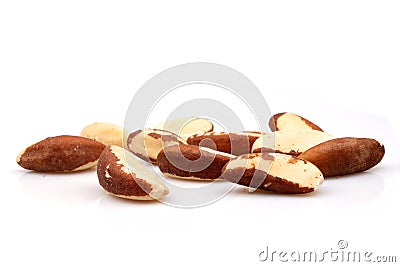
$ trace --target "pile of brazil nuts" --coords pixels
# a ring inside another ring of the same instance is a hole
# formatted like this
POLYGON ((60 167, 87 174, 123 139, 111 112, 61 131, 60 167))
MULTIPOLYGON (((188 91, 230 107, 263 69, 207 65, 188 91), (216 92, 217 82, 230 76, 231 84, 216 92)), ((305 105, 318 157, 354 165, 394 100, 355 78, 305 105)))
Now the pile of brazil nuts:
POLYGON ((317 189, 322 183, 325 177, 346 175, 364 171, 373 167, 381 161, 385 153, 384 145, 373 139, 348 137, 337 138, 325 132, 317 125, 298 115, 286 112, 273 115, 268 124, 273 132, 267 133, 248 131, 231 133, 214 131, 213 123, 207 119, 198 117, 186 119, 187 123, 182 124, 183 119, 169 122, 167 128, 163 122, 153 129, 141 129, 130 132, 117 125, 106 123, 94 123, 86 126, 79 136, 64 135, 47 138, 24 149, 17 157, 17 164, 26 169, 41 172, 71 172, 84 170, 97 166, 97 174, 99 183, 106 192, 118 197, 137 200, 149 200, 160 199, 170 192, 161 179, 147 169, 145 162, 157 165, 164 176, 181 179, 210 181, 222 179, 250 188, 285 194, 298 194, 309 193, 317 189))

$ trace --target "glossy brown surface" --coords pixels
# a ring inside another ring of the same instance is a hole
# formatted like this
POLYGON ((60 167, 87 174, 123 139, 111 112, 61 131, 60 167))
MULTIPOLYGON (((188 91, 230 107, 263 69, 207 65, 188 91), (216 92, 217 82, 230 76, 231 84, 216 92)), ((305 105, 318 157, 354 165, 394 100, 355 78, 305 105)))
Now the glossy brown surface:
POLYGON ((180 177, 192 177, 202 179, 216 179, 220 177, 223 166, 232 158, 227 156, 212 152, 201 150, 200 146, 190 145, 182 145, 175 145, 164 148, 164 150, 160 152, 157 159, 160 170, 164 173, 180 177))
POLYGON ((255 132, 251 133, 249 132, 247 133, 209 133, 202 135, 196 135, 192 136, 187 139, 187 143, 191 145, 199 145, 213 149, 223 152, 232 154, 237 156, 245 154, 250 153, 252 148, 253 144, 262 133, 256 134, 255 132))
POLYGON ((311 162, 319 168, 325 177, 350 174, 364 171, 373 167, 381 161, 385 153, 385 149, 384 146, 374 139, 364 138, 357 138, 348 137, 344 138, 339 138, 327 141, 309 149, 301 154, 299 158, 306 160, 311 162))

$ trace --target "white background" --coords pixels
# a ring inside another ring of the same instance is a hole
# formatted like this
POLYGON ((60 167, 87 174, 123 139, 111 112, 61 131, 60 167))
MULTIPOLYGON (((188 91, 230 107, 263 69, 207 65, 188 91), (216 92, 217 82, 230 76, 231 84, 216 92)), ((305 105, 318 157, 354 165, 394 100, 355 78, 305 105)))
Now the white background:
POLYGON ((0 1, 0 87, 3 94, 1 108, 2 124, 1 174, 0 266, 154 266, 159 265, 190 266, 251 266, 271 264, 258 261, 258 255, 267 245, 273 250, 335 250, 339 239, 347 240, 351 251, 372 251, 377 255, 397 255, 398 262, 399 218, 399 141, 398 98, 395 94, 400 88, 400 3, 395 1, 206 1, 79 1, 0 1), (49 136, 64 134, 78 134, 83 126, 94 121, 105 121, 123 125, 126 110, 136 90, 152 76, 172 66, 198 61, 219 63, 234 68, 249 77, 263 93, 273 112, 291 111, 305 116, 336 136, 355 136, 376 138, 385 144, 387 152, 380 165, 365 173, 326 181, 317 192, 304 196, 288 196, 260 193, 249 194, 242 188, 237 188, 220 201, 206 207, 194 209, 173 208, 159 203, 139 203, 120 200, 104 194, 97 182, 94 170, 70 175, 33 174, 21 169, 15 162, 15 157, 25 146, 49 136))

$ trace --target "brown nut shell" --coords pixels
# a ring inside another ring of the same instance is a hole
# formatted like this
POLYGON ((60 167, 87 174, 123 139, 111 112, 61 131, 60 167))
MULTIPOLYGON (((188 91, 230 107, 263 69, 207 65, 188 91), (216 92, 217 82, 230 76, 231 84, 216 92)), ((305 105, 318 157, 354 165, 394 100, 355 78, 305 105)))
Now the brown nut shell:
POLYGON ((172 145, 165 148, 159 154, 157 159, 160 170, 166 175, 172 177, 193 180, 214 180, 220 177, 222 169, 229 160, 236 157, 235 156, 210 149, 193 145, 186 145, 183 144, 179 145, 172 145))
POLYGON ((97 166, 97 174, 100 185, 109 193, 117 197, 136 200, 148 200, 159 199, 168 194, 168 188, 155 175, 148 171, 138 159, 130 152, 118 146, 107 146, 104 150, 99 159, 97 166))
POLYGON ((228 153, 236 156, 245 154, 250 153, 254 142, 262 135, 258 132, 241 132, 237 133, 217 132, 210 132, 205 134, 195 135, 192 136, 187 139, 187 143, 191 145, 196 145, 206 147, 226 153, 228 153))
POLYGON ((351 174, 367 170, 378 164, 383 158, 385 153, 385 149, 383 145, 374 139, 366 138, 360 138, 347 137, 343 138, 339 138, 327 141, 311 148, 301 154, 299 158, 310 161, 314 164, 321 170, 325 177, 351 174))
POLYGON ((44 172, 69 172, 83 170, 94 167, 95 166, 100 155, 105 147, 105 145, 101 143, 84 137, 76 136, 63 135, 61 136, 49 137, 24 149, 17 157, 17 163, 22 167, 29 170, 44 172))

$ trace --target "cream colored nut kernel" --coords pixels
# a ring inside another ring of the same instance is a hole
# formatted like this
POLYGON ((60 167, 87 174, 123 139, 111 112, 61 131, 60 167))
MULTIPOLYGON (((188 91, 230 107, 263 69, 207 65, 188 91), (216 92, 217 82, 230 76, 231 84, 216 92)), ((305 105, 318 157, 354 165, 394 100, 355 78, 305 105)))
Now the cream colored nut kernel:
POLYGON ((269 126, 272 131, 289 130, 314 130, 323 131, 319 126, 308 120, 296 114, 286 112, 284 113, 279 113, 272 116, 269 122, 269 126))
POLYGON ((124 143, 124 138, 128 137, 128 132, 124 128, 114 124, 101 122, 97 122, 88 125, 83 128, 80 135, 87 138, 95 140, 102 143, 106 145, 116 145, 124 148, 125 141, 124 143))
POLYGON ((159 124, 155 127, 157 129, 166 130, 174 133, 181 137, 182 139, 187 140, 187 138, 195 134, 201 134, 206 133, 212 131, 214 127, 212 122, 204 118, 195 117, 191 118, 185 118, 173 119, 166 121, 168 122, 163 122, 159 124))
POLYGON ((160 151, 165 147, 172 143, 177 143, 186 144, 186 141, 181 138, 175 134, 171 132, 163 130, 157 129, 147 129, 145 130, 138 130, 129 134, 127 141, 127 148, 134 154, 145 161, 153 163, 157 163, 157 157, 160 151))
POLYGON ((252 149, 253 153, 264 151, 265 152, 276 152, 293 155, 298 155, 310 148, 321 143, 335 138, 327 133, 315 130, 300 130, 298 131, 277 131, 270 133, 265 133, 259 138, 254 142, 252 149))
POLYGON ((169 190, 160 179, 144 167, 144 165, 130 152, 118 146, 107 146, 100 156, 97 166, 97 172, 100 185, 109 193, 117 197, 135 200, 147 200, 160 199, 168 194, 169 190))
POLYGON ((231 182, 246 186, 250 188, 260 189, 279 193, 294 194, 308 193, 314 191, 324 180, 322 173, 316 166, 311 163, 304 160, 298 159, 292 156, 278 153, 255 153, 240 156, 228 162, 224 168, 222 177, 231 182))

